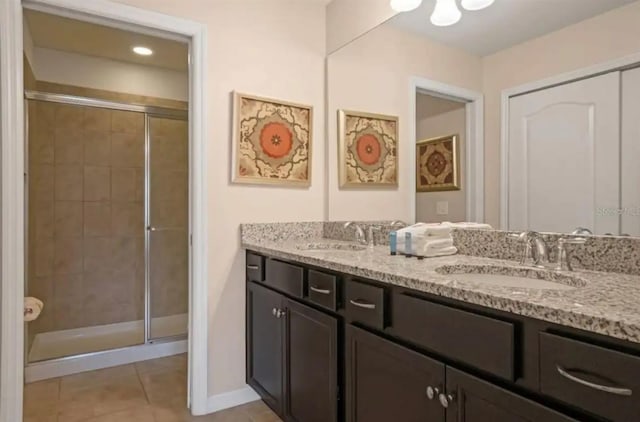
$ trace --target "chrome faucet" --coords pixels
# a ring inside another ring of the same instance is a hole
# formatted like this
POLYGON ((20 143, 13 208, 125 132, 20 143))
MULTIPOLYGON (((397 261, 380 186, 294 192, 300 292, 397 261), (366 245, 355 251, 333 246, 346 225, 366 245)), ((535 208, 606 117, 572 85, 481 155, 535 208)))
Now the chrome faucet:
POLYGON ((578 227, 570 234, 575 235, 592 235, 593 233, 592 231, 587 228, 582 227, 578 227))
POLYGON ((361 226, 354 222, 350 221, 345 223, 343 227, 346 229, 352 226, 355 228, 355 239, 357 243, 363 244, 367 244, 365 233, 361 226))
POLYGON ((519 234, 510 234, 510 237, 514 238, 523 243, 524 247, 520 262, 521 265, 525 265, 530 258, 533 266, 540 267, 545 267, 545 264, 549 264, 549 252, 548 247, 545 241, 539 233, 532 231, 527 231, 519 234))
POLYGON ((557 242, 557 264, 556 271, 573 271, 573 268, 571 264, 571 256, 570 251, 566 249, 565 245, 569 244, 574 245, 582 245, 586 243, 587 239, 582 237, 566 238, 560 237, 557 242))
POLYGON ((395 220, 390 223, 391 228, 396 228, 394 227, 403 228, 408 226, 408 224, 400 220, 395 220))

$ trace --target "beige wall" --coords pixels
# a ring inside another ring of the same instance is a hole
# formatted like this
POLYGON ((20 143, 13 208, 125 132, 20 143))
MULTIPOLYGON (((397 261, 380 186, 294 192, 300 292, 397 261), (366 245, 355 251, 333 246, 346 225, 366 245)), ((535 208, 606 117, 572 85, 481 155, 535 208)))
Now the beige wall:
POLYGON ((121 0, 128 4, 202 22, 208 26, 207 53, 207 91, 205 95, 209 124, 207 166, 209 173, 206 183, 209 197, 209 277, 206 282, 209 286, 209 396, 242 388, 245 384, 245 312, 244 253, 239 244, 239 223, 258 222, 319 220, 323 218, 324 194, 324 68, 325 44, 325 5, 320 2, 305 2, 294 0, 188 0, 180 1, 138 0, 121 0), (256 187, 230 184, 231 94, 233 90, 314 105, 313 160, 312 184, 310 188, 300 189, 272 187, 256 187))
POLYGON ((326 35, 327 43, 326 49, 328 53, 333 52, 399 13, 390 8, 389 0, 332 0, 327 6, 327 18, 326 25, 327 31, 326 35))
POLYGON ((640 52, 640 2, 636 2, 571 26, 483 58, 483 89, 485 97, 485 216, 488 223, 498 227, 500 210, 500 134, 501 90, 621 57, 640 52))
POLYGON ((461 181, 461 189, 457 191, 433 192, 416 192, 416 222, 466 221, 466 175, 464 171, 466 160, 465 152, 466 132, 466 112, 464 103, 445 100, 427 95, 418 94, 416 104, 416 141, 457 134, 459 139, 459 165, 461 181), (448 215, 438 215, 436 211, 436 204, 442 200, 448 203, 448 215))
POLYGON ((35 47, 32 54, 33 59, 32 64, 35 76, 38 81, 48 82, 94 89, 103 90, 182 101, 188 100, 188 73, 155 67, 123 62, 56 50, 35 47))
POLYGON ((409 138, 409 103, 414 93, 409 92, 409 80, 413 75, 477 91, 481 90, 482 74, 480 58, 396 29, 388 25, 382 25, 328 57, 328 173, 328 188, 327 203, 329 220, 368 220, 395 219, 410 220, 413 213, 410 198, 414 194, 409 181, 414 177, 414 165, 410 159, 410 150, 415 148, 415 140, 409 138), (397 189, 377 190, 339 190, 337 152, 337 109, 346 109, 399 116, 399 185, 397 189))

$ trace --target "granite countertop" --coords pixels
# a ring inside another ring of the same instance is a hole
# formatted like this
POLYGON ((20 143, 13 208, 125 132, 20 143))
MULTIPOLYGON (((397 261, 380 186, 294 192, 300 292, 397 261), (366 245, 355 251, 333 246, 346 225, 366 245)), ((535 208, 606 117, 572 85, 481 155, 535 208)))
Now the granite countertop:
POLYGON ((625 274, 578 270, 568 274, 578 279, 583 286, 568 290, 543 290, 492 285, 466 281, 456 281, 454 276, 436 272, 436 268, 446 265, 477 265, 522 268, 517 262, 473 256, 457 255, 419 260, 402 256, 390 256, 387 246, 378 246, 371 250, 304 250, 299 247, 313 243, 353 243, 325 239, 319 236, 314 239, 273 239, 243 238, 242 244, 244 248, 278 258, 321 267, 331 270, 412 289, 483 306, 638 343, 640 343, 640 276, 625 274))

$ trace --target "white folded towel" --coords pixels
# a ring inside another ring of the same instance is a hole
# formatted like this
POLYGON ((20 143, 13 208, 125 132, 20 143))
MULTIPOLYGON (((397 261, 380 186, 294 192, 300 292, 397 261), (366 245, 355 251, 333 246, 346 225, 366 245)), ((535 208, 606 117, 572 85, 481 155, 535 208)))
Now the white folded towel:
POLYGON ((458 251, 456 247, 452 246, 444 248, 430 248, 427 245, 422 256, 427 257, 434 257, 451 255, 455 255, 458 251))
POLYGON ((24 297, 24 318, 25 322, 29 322, 37 319, 41 312, 44 306, 42 301, 34 297, 24 297))
POLYGON ((448 225, 453 228, 470 229, 485 229, 490 230, 494 228, 491 225, 483 223, 469 222, 459 222, 457 223, 445 222, 441 224, 445 224, 448 225))
POLYGON ((454 246, 452 237, 445 238, 436 238, 438 239, 425 238, 427 239, 424 243, 424 250, 430 249, 431 250, 443 249, 448 248, 454 246))

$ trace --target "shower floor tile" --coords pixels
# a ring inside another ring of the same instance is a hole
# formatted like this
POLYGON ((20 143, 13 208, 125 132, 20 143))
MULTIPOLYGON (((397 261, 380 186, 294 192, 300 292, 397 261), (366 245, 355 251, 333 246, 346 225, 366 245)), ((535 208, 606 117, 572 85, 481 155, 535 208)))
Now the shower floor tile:
POLYGON ((187 359, 185 354, 179 355, 94 371, 28 384, 25 386, 24 403, 24 422, 112 422, 116 421, 157 422, 282 422, 263 402, 258 401, 209 415, 197 417, 191 416, 185 405, 186 397, 187 359))

